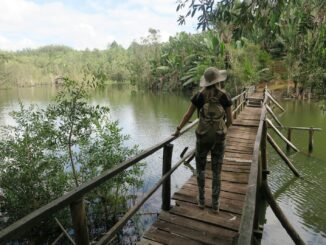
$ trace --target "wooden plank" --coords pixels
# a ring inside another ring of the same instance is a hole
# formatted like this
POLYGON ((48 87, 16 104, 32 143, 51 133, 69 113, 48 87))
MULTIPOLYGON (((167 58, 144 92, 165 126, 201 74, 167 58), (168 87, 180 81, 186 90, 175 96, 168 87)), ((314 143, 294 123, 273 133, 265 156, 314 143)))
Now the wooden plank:
POLYGON ((187 238, 161 230, 157 228, 152 226, 151 228, 144 233, 144 237, 148 239, 149 240, 153 240, 160 243, 172 245, 201 245, 204 243, 197 242, 187 238))
POLYGON ((237 133, 241 132, 250 133, 256 133, 257 131, 257 129, 256 128, 252 128, 246 127, 236 126, 232 125, 228 130, 229 135, 231 133, 237 133))
MULTIPOLYGON (((221 184, 221 190, 236 193, 245 194, 246 192, 247 185, 242 183, 236 183, 224 181, 222 179, 221 184)), ((195 177, 191 177, 186 183, 187 184, 191 184, 197 186, 197 181, 195 177)), ((207 181, 206 180, 205 185, 207 188, 212 188, 212 181, 207 181)))
POLYGON ((228 158, 236 160, 238 159, 239 161, 243 160, 247 160, 248 161, 252 160, 252 154, 240 153, 235 153, 225 152, 224 157, 224 158, 228 158))
POLYGON ((240 160, 235 161, 231 158, 224 158, 223 163, 223 165, 234 165, 238 167, 249 167, 250 169, 251 162, 248 162, 248 160, 244 160, 238 159, 240 160))
MULTIPOLYGON (((239 173, 221 172, 221 180, 230 182, 243 183, 248 183, 248 178, 249 174, 245 173, 239 173)), ((212 172, 210 171, 205 171, 205 178, 208 179, 212 179, 212 172)))
POLYGON ((236 146, 243 147, 247 147, 251 149, 253 149, 254 145, 252 141, 245 140, 244 142, 238 140, 237 142, 234 138, 228 138, 226 141, 226 147, 231 147, 236 146))
POLYGON ((213 233, 214 236, 228 240, 232 240, 237 234, 236 232, 226 229, 213 225, 197 221, 197 220, 190 219, 180 216, 176 215, 166 212, 161 212, 160 216, 159 214, 159 219, 162 220, 182 226, 187 227, 192 230, 203 231, 201 232, 206 232, 209 234, 213 233))
POLYGON ((227 136, 226 139, 226 144, 228 144, 228 142, 234 143, 239 142, 237 143, 244 145, 242 144, 247 144, 251 146, 252 146, 254 139, 251 139, 247 137, 248 138, 243 139, 239 137, 237 138, 232 135, 231 136, 227 136))
POLYGON ((176 206, 171 209, 170 212, 171 213, 181 216, 190 218, 196 220, 226 228, 234 231, 238 231, 240 222, 240 215, 236 214, 232 214, 227 212, 225 212, 222 210, 217 214, 208 211, 208 210, 204 209, 204 210, 200 209, 196 206, 191 207, 193 206, 176 206))
POLYGON ((146 239, 147 238, 142 238, 141 241, 137 242, 137 245, 163 245, 165 244, 161 243, 154 241, 146 239))
POLYGON ((235 168, 234 166, 232 167, 228 165, 224 165, 223 163, 222 167, 222 171, 231 172, 247 173, 251 172, 250 171, 250 168, 246 167, 247 168, 240 168, 236 166, 235 168))
MULTIPOLYGON (((246 165, 245 165, 242 163, 233 162, 230 164, 226 162, 225 161, 222 165, 222 171, 229 172, 235 172, 246 173, 250 171, 250 163, 249 163, 246 165)), ((211 162, 207 162, 205 170, 211 170, 211 162)))
POLYGON ((241 119, 249 120, 258 121, 260 120, 260 116, 259 114, 255 115, 249 115, 241 114, 236 118, 238 119, 242 120, 241 119))
POLYGON ((233 125, 237 125, 246 126, 250 127, 250 126, 254 127, 258 127, 259 123, 259 121, 255 121, 247 120, 244 119, 240 120, 237 119, 233 121, 233 125))
POLYGON ((239 130, 234 132, 228 132, 230 133, 226 136, 233 137, 234 137, 238 135, 249 136, 255 136, 256 134, 253 130, 252 132, 250 131, 239 130))
MULTIPOLYGON (((242 213, 242 208, 244 204, 245 203, 237 200, 233 200, 220 197, 222 198, 219 199, 220 203, 220 210, 222 210, 231 213, 241 215, 242 213)), ((184 204, 190 205, 188 204, 194 205, 196 210, 200 208, 197 207, 197 197, 196 197, 189 195, 177 193, 173 194, 173 198, 179 206, 186 205, 184 204)), ((206 207, 211 207, 211 197, 208 197, 205 203, 206 207)))
MULTIPOLYGON (((198 190, 197 186, 189 184, 186 184, 182 186, 182 188, 176 193, 183 194, 193 196, 193 197, 197 197, 198 195, 198 190)), ((245 198, 244 195, 235 193, 228 192, 221 190, 220 193, 220 197, 222 198, 234 200, 244 201, 245 198)), ((205 190, 205 197, 208 201, 208 198, 212 196, 212 189, 206 187, 205 190)))
POLYGON ((233 145, 226 147, 225 152, 232 152, 241 154, 241 153, 245 154, 252 155, 253 152, 253 148, 249 147, 241 147, 240 145, 238 150, 236 147, 237 146, 231 146, 233 145))
POLYGON ((249 140, 252 141, 256 140, 255 139, 255 135, 249 134, 231 134, 233 135, 229 135, 227 136, 227 140, 230 139, 234 140, 235 139, 240 139, 239 141, 245 142, 249 140))
POLYGON ((249 146, 250 145, 236 145, 235 142, 233 142, 229 144, 226 144, 226 150, 233 149, 237 150, 252 151, 253 149, 253 145, 249 146))
POLYGON ((231 132, 228 132, 227 137, 229 136, 232 137, 232 136, 234 137, 235 135, 242 134, 247 135, 245 134, 250 135, 256 135, 256 128, 254 127, 247 127, 249 130, 249 128, 251 129, 255 129, 255 131, 251 131, 239 130, 231 132))
POLYGON ((210 232, 202 230, 200 231, 179 225, 162 220, 158 220, 153 226, 161 230, 187 238, 200 243, 203 244, 208 244, 212 245, 219 244, 230 244, 232 243, 232 239, 227 240, 224 238, 219 237, 216 233, 216 231, 214 232, 210 232))
POLYGON ((222 166, 222 170, 223 172, 223 168, 237 168, 239 170, 250 170, 250 163, 247 165, 242 164, 244 163, 239 163, 242 165, 236 164, 238 163, 231 164, 227 162, 224 162, 222 166))

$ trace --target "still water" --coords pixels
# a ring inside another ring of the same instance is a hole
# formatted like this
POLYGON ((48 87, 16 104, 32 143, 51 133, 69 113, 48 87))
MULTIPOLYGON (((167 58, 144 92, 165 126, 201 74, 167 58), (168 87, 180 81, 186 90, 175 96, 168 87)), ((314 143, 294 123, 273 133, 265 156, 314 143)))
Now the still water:
MULTIPOLYGON (((291 172, 269 146, 268 152, 269 156, 269 168, 271 172, 269 176, 269 182, 277 201, 294 227, 308 244, 326 244, 326 152, 324 144, 326 144, 326 114, 322 113, 317 104, 312 102, 286 101, 282 103, 287 112, 280 114, 280 120, 287 126, 311 126, 324 128, 322 132, 316 132, 314 136, 314 153, 310 156, 306 155, 308 144, 308 132, 293 132, 293 141, 302 151, 298 153, 289 152, 289 156, 297 168, 305 177, 301 179, 294 178, 291 172)), ((132 145, 137 144, 142 149, 149 147, 165 139, 174 131, 189 103, 190 95, 134 91, 133 89, 125 86, 109 86, 94 93, 90 101, 91 103, 109 106, 111 110, 112 120, 118 120, 123 133, 132 136, 126 145, 132 145)), ((9 112, 18 108, 20 100, 24 105, 35 104, 43 107, 50 103, 57 91, 56 87, 37 87, 33 88, 23 88, 8 90, 0 90, 0 126, 14 123, 9 116, 9 112)), ((291 240, 269 207, 267 209, 262 244, 293 244, 291 240)), ((140 194, 147 191, 161 177, 162 161, 162 150, 152 156, 145 159, 146 169, 143 177, 144 181, 144 186, 140 194)), ((155 219, 155 213, 159 211, 161 202, 159 191, 144 206, 140 213, 151 213, 142 221, 145 228, 155 219)), ((174 149, 173 158, 175 162, 179 159, 179 155, 186 146, 193 148, 195 144, 194 132, 189 132, 174 142, 174 149)), ((191 169, 181 166, 172 176, 172 185, 173 191, 178 189, 192 174, 191 169)), ((281 141, 276 141, 285 148, 281 141)))
MULTIPOLYGON (((292 131, 292 141, 300 150, 299 154, 292 151, 287 154, 297 169, 303 177, 303 179, 295 178, 289 169, 269 145, 268 148, 269 169, 271 173, 268 178, 270 186, 278 203, 295 229, 308 244, 326 244, 326 138, 326 112, 323 113, 320 108, 321 104, 315 101, 282 101, 282 105, 287 111, 279 114, 279 118, 283 125, 288 126, 319 127, 324 131, 314 133, 314 149, 311 155, 308 154, 308 131, 292 131)), ((267 208, 266 217, 267 221, 264 227, 263 240, 262 244, 293 244, 293 243, 275 216, 270 208, 267 208)), ((272 134, 274 139, 277 139, 278 144, 285 150, 285 144, 279 140, 278 136, 272 134)), ((274 112, 281 112, 275 106, 274 112)), ((286 131, 282 132, 286 135, 286 131)))

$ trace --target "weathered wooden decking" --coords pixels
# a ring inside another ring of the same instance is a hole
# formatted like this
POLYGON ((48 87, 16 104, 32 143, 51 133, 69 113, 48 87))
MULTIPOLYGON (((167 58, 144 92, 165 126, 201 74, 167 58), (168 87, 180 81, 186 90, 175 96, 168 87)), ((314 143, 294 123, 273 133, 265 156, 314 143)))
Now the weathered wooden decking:
POLYGON ((260 101, 262 101, 263 93, 257 93, 250 96, 248 104, 233 123, 229 129, 226 141, 227 142, 221 176, 222 180, 220 199, 220 212, 217 214, 210 212, 211 200, 212 173, 208 164, 206 175, 206 208, 202 210, 197 207, 197 197, 198 193, 197 186, 196 177, 192 176, 173 196, 176 204, 167 212, 162 211, 157 220, 144 234, 140 244, 176 244, 180 245, 185 244, 189 245, 196 244, 231 244, 235 242, 239 234, 240 223, 244 205, 255 140, 261 114, 260 101))

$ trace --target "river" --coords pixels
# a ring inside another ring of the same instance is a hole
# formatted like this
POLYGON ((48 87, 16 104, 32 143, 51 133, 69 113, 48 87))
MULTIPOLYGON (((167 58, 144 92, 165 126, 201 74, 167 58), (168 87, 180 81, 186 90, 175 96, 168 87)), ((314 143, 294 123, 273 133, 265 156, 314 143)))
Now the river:
MULTIPOLYGON (((314 136, 314 150, 310 157, 307 153, 308 143, 308 132, 293 132, 293 142, 301 149, 299 153, 290 152, 289 156, 298 170, 305 175, 304 179, 294 178, 291 172, 274 151, 268 146, 269 168, 271 172, 269 179, 270 186, 277 199, 277 201, 294 227, 308 244, 326 244, 326 153, 324 144, 326 144, 326 115, 319 108, 318 103, 297 101, 281 101, 282 105, 286 108, 286 112, 281 114, 279 118, 287 126, 311 126, 324 128, 322 132, 316 132, 314 136)), ((142 150, 166 138, 174 131, 189 104, 190 95, 136 91, 126 86, 108 86, 95 92, 90 100, 91 103, 109 106, 111 110, 112 120, 118 120, 123 133, 131 136, 130 140, 125 144, 130 145, 138 144, 142 150)), ((56 94, 57 88, 44 86, 45 87, 22 88, 7 90, 0 90, 0 125, 13 124, 8 112, 18 108, 20 100, 24 105, 37 104, 41 107, 46 106, 56 94)), ((262 244, 293 244, 291 240, 271 210, 267 208, 262 244)), ((162 150, 146 159, 146 168, 144 176, 144 186, 142 192, 146 192, 161 176, 162 160, 162 150)), ((195 144, 193 134, 189 132, 174 142, 174 151, 173 156, 174 162, 178 160, 181 152, 186 146, 193 148, 195 144)), ((172 191, 177 190, 192 174, 191 170, 182 165, 172 176, 172 191)), ((144 206, 140 213, 155 213, 159 211, 161 202, 159 191, 144 206)), ((142 220, 144 229, 155 219, 155 215, 142 220)), ((285 148, 284 144, 273 134, 278 143, 285 148)), ((275 107, 275 112, 279 112, 275 107)))

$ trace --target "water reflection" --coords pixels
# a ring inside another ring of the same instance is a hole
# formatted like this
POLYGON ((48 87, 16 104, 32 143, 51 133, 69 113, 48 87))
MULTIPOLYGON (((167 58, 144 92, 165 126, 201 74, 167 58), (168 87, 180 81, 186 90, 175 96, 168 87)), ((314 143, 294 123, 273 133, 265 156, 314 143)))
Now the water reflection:
MULTIPOLYGON (((310 157, 308 153, 308 132, 302 131, 292 131, 292 139, 294 143, 302 152, 298 153, 290 152, 288 156, 298 170, 303 176, 303 178, 294 178, 292 173, 270 146, 268 149, 269 166, 271 173, 269 177, 269 183, 278 203, 293 226, 308 244, 326 244, 326 209, 325 205, 326 201, 326 181, 325 177, 326 173, 326 151, 323 149, 326 142, 326 118, 320 110, 317 103, 311 102, 309 103, 301 101, 287 101, 282 104, 286 108, 286 112, 282 114, 280 119, 284 125, 289 126, 319 127, 324 129, 322 132, 315 132, 314 137, 314 150, 310 157)), ((267 221, 264 232, 262 244, 293 244, 288 235, 282 227, 269 207, 266 214, 267 221)), ((284 151, 286 152, 284 143, 276 138, 278 137, 273 134, 273 138, 276 139, 278 144, 283 147, 284 151)))

